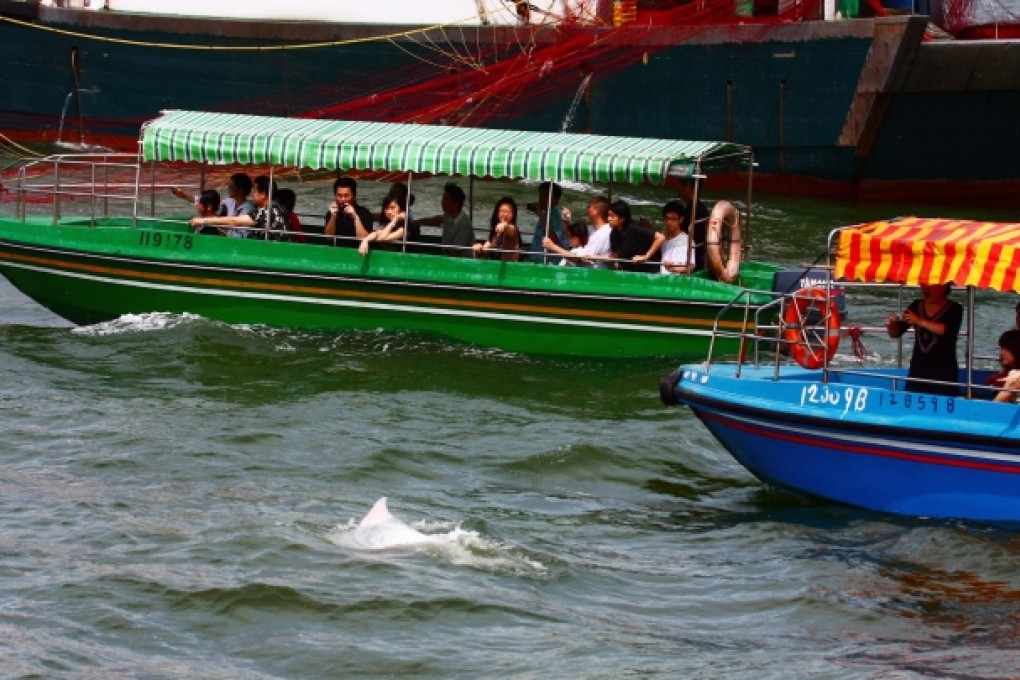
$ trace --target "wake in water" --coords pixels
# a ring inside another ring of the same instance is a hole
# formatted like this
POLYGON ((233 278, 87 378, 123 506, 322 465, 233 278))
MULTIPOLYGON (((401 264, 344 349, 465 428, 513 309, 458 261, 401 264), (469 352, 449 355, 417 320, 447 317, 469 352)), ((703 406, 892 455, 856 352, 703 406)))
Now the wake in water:
POLYGON ((372 330, 355 329, 332 331, 271 327, 257 324, 231 324, 192 313, 149 312, 136 314, 125 314, 113 320, 70 328, 73 335, 87 338, 130 337, 145 334, 163 335, 179 347, 187 347, 193 352, 196 339, 204 344, 234 348, 241 342, 248 352, 257 346, 257 351, 308 356, 326 354, 332 357, 360 360, 368 356, 388 355, 402 360, 424 354, 446 357, 459 363, 466 359, 493 364, 513 366, 533 363, 529 357, 502 350, 475 346, 422 332, 378 329, 372 330))
POLYGON ((189 313, 177 314, 162 312, 153 312, 140 314, 125 314, 111 321, 73 328, 71 333, 92 337, 99 337, 138 332, 160 331, 175 328, 182 325, 190 324, 203 319, 203 317, 189 313))
POLYGON ((462 529, 459 523, 451 528, 449 524, 418 522, 411 526, 392 515, 389 511, 387 497, 379 499, 360 521, 350 520, 345 524, 336 527, 326 534, 326 539, 338 547, 369 554, 385 554, 397 551, 419 551, 452 564, 496 571, 512 571, 531 575, 543 574, 548 570, 542 563, 517 554, 511 547, 484 538, 474 531, 462 529))

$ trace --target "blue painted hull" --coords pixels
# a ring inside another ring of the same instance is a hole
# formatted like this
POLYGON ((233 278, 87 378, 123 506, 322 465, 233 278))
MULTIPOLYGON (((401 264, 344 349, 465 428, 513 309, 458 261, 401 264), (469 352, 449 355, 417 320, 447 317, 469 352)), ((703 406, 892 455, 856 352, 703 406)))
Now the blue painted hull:
POLYGON ((987 400, 913 394, 888 389, 887 382, 837 374, 829 384, 821 382, 821 372, 785 367, 776 381, 772 369, 743 369, 737 378, 733 367, 716 365, 708 372, 697 366, 684 366, 672 391, 677 401, 688 405, 718 440, 748 470, 767 483, 841 503, 879 511, 915 516, 992 521, 1020 521, 1020 410, 1015 405, 993 403, 987 400))

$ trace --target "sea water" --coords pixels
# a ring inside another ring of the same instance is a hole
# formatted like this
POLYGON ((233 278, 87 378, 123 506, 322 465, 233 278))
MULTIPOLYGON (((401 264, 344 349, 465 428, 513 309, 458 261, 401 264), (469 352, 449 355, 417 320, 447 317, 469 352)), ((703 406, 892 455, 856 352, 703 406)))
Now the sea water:
MULTIPOLYGON (((51 315, 2 282, 0 290, 0 671, 3 677, 307 678, 394 677, 618 678, 623 677, 1013 677, 1020 662, 1015 641, 1020 609, 1020 534, 1004 527, 888 516, 792 496, 766 488, 731 459, 688 411, 659 403, 657 381, 676 366, 671 358, 619 361, 529 357, 406 333, 356 332, 322 334, 223 324, 194 316, 151 313, 77 329, 51 315), (364 514, 384 495, 394 518, 429 540, 384 546, 360 544, 354 535, 364 514)), ((763 198, 755 224, 756 257, 792 265, 816 259, 831 226, 882 215, 880 208, 763 198)), ((980 326, 986 351, 1012 322, 1013 301, 1003 296, 984 303, 980 326)), ((329 188, 301 194, 310 213, 325 209, 329 188)), ((890 343, 866 337, 873 359, 892 362, 890 343)), ((653 217, 659 195, 633 194, 631 198, 653 217)), ((579 192, 567 194, 576 215, 584 211, 579 192)), ((426 216, 433 198, 422 192, 419 207, 426 216)))

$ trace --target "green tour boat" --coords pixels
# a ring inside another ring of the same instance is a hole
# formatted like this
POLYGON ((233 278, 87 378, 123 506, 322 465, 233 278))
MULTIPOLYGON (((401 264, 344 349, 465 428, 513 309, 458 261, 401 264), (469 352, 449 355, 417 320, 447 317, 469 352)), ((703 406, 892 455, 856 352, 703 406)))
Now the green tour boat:
MULTIPOLYGON (((752 150, 737 144, 528 132, 406 124, 294 119, 171 110, 142 126, 137 155, 60 155, 25 162, 7 187, 15 210, 0 217, 0 272, 25 295, 73 323, 88 324, 146 312, 191 313, 233 324, 256 324, 327 331, 353 329, 425 332, 482 346, 532 354, 608 357, 703 356, 716 326, 738 328, 768 296, 738 306, 731 303, 744 290, 772 291, 779 266, 740 260, 740 227, 731 223, 716 246, 737 276, 724 283, 705 270, 677 275, 448 256, 434 244, 402 242, 362 254, 354 247, 330 247, 256 237, 236 238, 196 233, 186 220, 159 212, 157 199, 187 171, 198 175, 218 166, 279 172, 285 169, 347 173, 398 173, 409 182, 432 176, 610 184, 633 183, 661 184, 672 178, 701 180, 713 164, 747 168, 749 193, 752 150), (79 214, 67 214, 70 199, 79 214)), ((749 215, 743 221, 746 242, 749 215)))

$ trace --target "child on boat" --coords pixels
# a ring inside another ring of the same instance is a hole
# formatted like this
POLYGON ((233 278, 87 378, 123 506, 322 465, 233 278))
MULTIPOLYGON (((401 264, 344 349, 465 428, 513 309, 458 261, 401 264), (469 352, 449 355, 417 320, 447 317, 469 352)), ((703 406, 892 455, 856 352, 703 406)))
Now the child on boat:
MULTIPOLYGON (((219 191, 208 189, 201 192, 197 199, 196 208, 200 217, 207 218, 225 215, 225 206, 221 205, 221 199, 219 191)), ((203 226, 196 229, 196 233, 210 235, 224 235, 221 230, 213 226, 203 226)))

